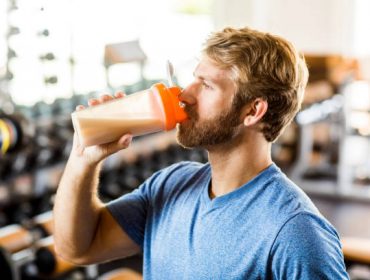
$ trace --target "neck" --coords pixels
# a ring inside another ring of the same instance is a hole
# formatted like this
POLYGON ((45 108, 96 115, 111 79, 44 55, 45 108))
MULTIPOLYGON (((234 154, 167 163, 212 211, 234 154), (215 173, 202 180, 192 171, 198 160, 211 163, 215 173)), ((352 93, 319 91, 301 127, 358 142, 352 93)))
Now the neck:
POLYGON ((212 178, 211 187, 209 191, 210 197, 212 198, 226 194, 240 187, 252 179, 262 171, 272 164, 271 155, 271 143, 267 142, 260 133, 257 136, 253 134, 253 137, 246 135, 240 139, 236 139, 225 145, 214 147, 208 149, 208 155, 212 173, 212 178))

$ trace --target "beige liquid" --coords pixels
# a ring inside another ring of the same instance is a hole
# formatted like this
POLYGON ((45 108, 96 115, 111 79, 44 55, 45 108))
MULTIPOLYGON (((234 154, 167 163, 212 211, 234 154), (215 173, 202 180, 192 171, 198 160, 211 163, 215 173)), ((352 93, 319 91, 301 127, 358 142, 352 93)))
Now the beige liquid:
POLYGON ((135 136, 158 131, 164 130, 164 125, 160 119, 156 118, 118 118, 103 118, 81 117, 74 121, 80 141, 83 146, 88 146, 106 143, 118 140, 122 135, 129 133, 135 136))

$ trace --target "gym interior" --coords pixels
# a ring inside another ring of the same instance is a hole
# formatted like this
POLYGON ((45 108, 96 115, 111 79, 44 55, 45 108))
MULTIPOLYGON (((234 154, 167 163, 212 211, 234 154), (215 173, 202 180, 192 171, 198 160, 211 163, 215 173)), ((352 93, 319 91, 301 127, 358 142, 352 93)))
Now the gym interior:
MULTIPOLYGON (((272 147, 272 159, 312 200, 321 212, 336 228, 340 236, 347 271, 351 279, 370 279, 370 16, 370 2, 366 0, 317 0, 305 1, 283 0, 192 0, 124 1, 2 0, 0 6, 0 279, 141 279, 143 261, 141 255, 95 265, 79 266, 64 260, 55 253, 53 239, 53 208, 56 191, 72 146, 74 131, 71 115, 79 104, 86 106, 89 99, 121 91, 129 95, 147 89, 157 83, 174 83, 182 87, 191 82, 204 40, 210 33, 228 26, 239 27, 245 26, 280 35, 292 42, 304 56, 310 73, 301 110, 272 147)), ((142 135, 134 138, 130 148, 110 156, 104 163, 99 185, 99 196, 103 202, 108 202, 134 190, 157 170, 181 161, 207 162, 207 152, 201 149, 185 149, 177 144, 175 130, 142 135)))

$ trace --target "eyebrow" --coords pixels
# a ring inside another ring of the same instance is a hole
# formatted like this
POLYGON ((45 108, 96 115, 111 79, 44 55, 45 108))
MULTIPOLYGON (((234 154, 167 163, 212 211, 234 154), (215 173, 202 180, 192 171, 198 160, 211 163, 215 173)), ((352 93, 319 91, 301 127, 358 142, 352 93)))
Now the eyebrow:
POLYGON ((193 73, 193 76, 202 80, 210 81, 212 83, 218 85, 221 83, 209 77, 201 75, 196 75, 195 70, 193 73))

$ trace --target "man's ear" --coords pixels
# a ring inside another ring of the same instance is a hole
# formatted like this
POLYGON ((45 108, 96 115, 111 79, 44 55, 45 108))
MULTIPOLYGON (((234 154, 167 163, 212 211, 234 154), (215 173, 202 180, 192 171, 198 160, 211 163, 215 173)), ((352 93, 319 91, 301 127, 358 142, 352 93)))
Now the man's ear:
POLYGON ((245 115, 244 120, 243 122, 245 126, 250 126, 255 125, 258 121, 262 119, 266 112, 268 108, 268 102, 265 100, 261 98, 257 98, 251 102, 248 106, 247 112, 245 115))

